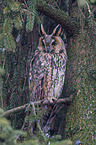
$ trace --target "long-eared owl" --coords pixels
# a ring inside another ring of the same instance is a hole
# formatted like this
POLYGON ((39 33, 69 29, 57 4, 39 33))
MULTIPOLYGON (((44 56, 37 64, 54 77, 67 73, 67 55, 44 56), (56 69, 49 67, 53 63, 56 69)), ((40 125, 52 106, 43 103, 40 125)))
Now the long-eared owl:
POLYGON ((30 63, 29 81, 29 85, 30 95, 31 101, 36 101, 44 99, 46 100, 46 99, 51 102, 54 100, 52 99, 56 99, 61 95, 64 83, 65 74, 67 57, 65 46, 63 41, 59 35, 61 31, 61 26, 59 25, 54 29, 52 34, 48 36, 44 30, 42 23, 40 26, 40 30, 41 36, 39 39, 39 43, 34 56, 30 63))

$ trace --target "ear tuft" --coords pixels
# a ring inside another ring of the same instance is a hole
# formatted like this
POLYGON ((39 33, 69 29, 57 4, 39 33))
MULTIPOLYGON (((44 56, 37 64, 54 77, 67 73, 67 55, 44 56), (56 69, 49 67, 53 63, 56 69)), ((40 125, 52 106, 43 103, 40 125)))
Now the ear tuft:
POLYGON ((42 23, 40 26, 40 33, 42 36, 46 35, 46 33, 44 29, 42 23))
POLYGON ((52 34, 54 35, 52 36, 59 36, 59 35, 61 32, 61 25, 59 24, 60 25, 56 25, 58 26, 54 29, 52 34))

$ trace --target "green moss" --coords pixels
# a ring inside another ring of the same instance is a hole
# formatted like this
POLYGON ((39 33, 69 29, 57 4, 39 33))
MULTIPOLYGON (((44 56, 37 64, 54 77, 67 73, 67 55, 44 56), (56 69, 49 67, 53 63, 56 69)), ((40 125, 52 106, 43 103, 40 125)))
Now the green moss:
POLYGON ((68 73, 67 71, 66 81, 68 77, 67 88, 67 89, 71 88, 76 90, 76 95, 73 101, 68 110, 66 120, 67 124, 66 125, 66 137, 68 136, 74 140, 81 139, 79 140, 85 143, 83 144, 95 144, 95 116, 94 109, 96 108, 95 99, 96 94, 95 93, 95 85, 96 81, 93 85, 94 78, 93 80, 91 79, 90 78, 87 72, 87 71, 89 67, 91 71, 92 70, 96 67, 95 66, 93 62, 95 61, 94 57, 95 53, 94 49, 95 45, 92 46, 88 44, 91 43, 92 45, 91 41, 96 41, 96 40, 92 40, 89 36, 87 31, 84 32, 86 33, 81 34, 73 39, 72 39, 70 47, 70 52, 68 53, 69 59, 67 69, 68 73), (74 73, 74 75, 71 74, 74 73), (69 74, 70 72, 70 76, 69 74))

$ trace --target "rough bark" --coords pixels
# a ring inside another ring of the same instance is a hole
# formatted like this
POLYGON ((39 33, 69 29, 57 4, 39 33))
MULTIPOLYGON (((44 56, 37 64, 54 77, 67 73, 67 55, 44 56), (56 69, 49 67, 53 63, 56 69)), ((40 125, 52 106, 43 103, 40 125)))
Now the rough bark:
POLYGON ((96 88, 96 71, 95 66, 96 62, 95 55, 95 50, 96 46, 95 45, 96 39, 96 35, 93 35, 93 33, 91 29, 89 32, 86 30, 85 30, 81 33, 77 35, 79 36, 73 37, 71 38, 69 43, 68 52, 68 61, 66 79, 66 94, 75 94, 72 96, 75 96, 72 103, 68 109, 67 111, 66 120, 66 137, 69 137, 73 139, 74 140, 81 139, 79 140, 85 143, 83 144, 95 144, 95 125, 96 127, 95 120, 96 116, 95 111, 96 105, 95 100, 96 92, 95 94, 96 88))

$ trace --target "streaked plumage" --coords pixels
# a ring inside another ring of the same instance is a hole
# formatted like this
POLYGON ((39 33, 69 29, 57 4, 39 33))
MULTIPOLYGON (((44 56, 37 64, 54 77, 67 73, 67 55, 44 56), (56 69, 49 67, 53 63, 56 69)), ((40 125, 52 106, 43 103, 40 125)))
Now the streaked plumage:
POLYGON ((43 27, 41 23, 40 31, 42 36, 40 37, 38 46, 35 52, 35 54, 32 60, 31 61, 30 65, 29 82, 30 95, 31 101, 35 101, 45 99, 49 100, 51 103, 53 99, 56 99, 61 95, 64 83, 65 76, 66 64, 67 56, 65 46, 63 41, 59 35, 61 31, 61 28, 59 24, 55 29, 54 29, 52 34, 51 35, 47 35, 45 32, 43 27))

